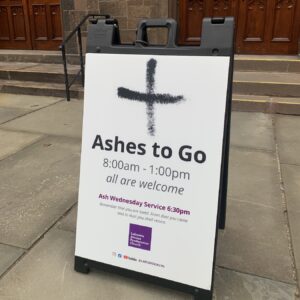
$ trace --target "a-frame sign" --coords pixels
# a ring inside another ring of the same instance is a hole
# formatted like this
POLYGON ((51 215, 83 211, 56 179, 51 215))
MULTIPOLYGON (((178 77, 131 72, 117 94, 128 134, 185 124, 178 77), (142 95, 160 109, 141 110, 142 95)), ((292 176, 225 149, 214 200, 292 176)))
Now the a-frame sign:
POLYGON ((204 19, 201 47, 176 46, 176 22, 171 19, 142 21, 138 27, 136 44, 130 45, 121 44, 117 22, 113 20, 101 20, 89 27, 87 47, 83 129, 75 265, 77 271, 86 273, 95 268, 155 283, 192 294, 198 299, 212 299, 216 246, 218 228, 224 228, 226 204, 233 61, 233 44, 234 22, 232 18, 204 19), (147 30, 152 27, 167 27, 169 32, 167 46, 148 45, 147 30))

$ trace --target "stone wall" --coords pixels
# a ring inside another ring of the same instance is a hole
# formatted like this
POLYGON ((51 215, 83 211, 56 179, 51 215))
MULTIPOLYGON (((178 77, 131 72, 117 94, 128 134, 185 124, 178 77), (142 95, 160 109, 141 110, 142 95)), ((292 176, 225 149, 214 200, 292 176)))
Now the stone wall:
MULTIPOLYGON (((121 33, 121 39, 123 43, 132 43, 135 39, 137 25, 140 20, 146 18, 162 18, 168 16, 168 0, 62 0, 61 2, 64 33, 65 38, 69 34, 85 15, 89 13, 95 13, 108 14, 117 19, 119 22, 121 33)), ((156 43, 164 43, 166 34, 163 30, 153 30, 150 33, 151 42, 156 43)), ((77 54, 76 39, 73 39, 68 46, 68 51, 77 54)), ((84 48, 86 39, 87 23, 82 28, 84 48)))

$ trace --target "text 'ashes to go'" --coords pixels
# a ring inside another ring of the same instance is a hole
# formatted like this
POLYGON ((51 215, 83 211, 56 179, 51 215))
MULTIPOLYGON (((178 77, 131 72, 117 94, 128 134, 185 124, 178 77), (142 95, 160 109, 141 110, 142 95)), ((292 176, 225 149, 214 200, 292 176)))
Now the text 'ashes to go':
POLYGON ((86 272, 93 267, 152 282, 194 294, 197 299, 212 299, 215 249, 220 207, 226 207, 226 193, 230 116, 229 118, 232 65, 232 51, 233 19, 204 20, 201 47, 179 47, 175 46, 176 24, 174 20, 154 20, 142 21, 138 29, 136 46, 120 45, 117 24, 112 20, 101 20, 90 26, 86 59, 86 69, 83 130, 75 266, 76 271, 86 272), (145 32, 148 27, 169 27, 169 39, 166 47, 145 45, 140 40, 147 41, 145 32))

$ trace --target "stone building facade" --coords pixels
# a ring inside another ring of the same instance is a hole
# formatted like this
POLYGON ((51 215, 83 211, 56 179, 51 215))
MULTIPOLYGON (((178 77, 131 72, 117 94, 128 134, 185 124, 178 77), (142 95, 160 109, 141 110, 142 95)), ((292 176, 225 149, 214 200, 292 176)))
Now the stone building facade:
MULTIPOLYGON (((108 14, 112 17, 117 19, 119 23, 122 43, 128 43, 133 42, 135 38, 137 25, 139 21, 145 18, 163 18, 168 17, 168 13, 169 6, 168 4, 169 0, 62 0, 61 2, 64 36, 67 36, 86 14, 90 13, 103 14, 108 14)), ((163 39, 162 34, 158 32, 152 35, 153 41, 155 42, 163 39)), ((83 27, 83 36, 86 37, 87 25, 86 23, 83 27)))

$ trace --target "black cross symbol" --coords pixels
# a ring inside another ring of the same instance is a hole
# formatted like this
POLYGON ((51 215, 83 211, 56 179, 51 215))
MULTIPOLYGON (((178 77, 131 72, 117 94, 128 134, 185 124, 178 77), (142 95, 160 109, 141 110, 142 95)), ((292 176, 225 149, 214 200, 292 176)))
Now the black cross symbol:
POLYGON ((156 59, 150 59, 147 63, 146 81, 147 85, 147 89, 146 93, 142 93, 137 91, 133 91, 123 87, 118 87, 118 97, 135 101, 145 102, 147 106, 148 126, 148 131, 149 135, 154 136, 155 134, 155 129, 154 106, 155 103, 166 104, 176 103, 185 99, 182 95, 177 96, 173 96, 169 94, 160 94, 154 93, 155 85, 155 75, 157 63, 156 59))

